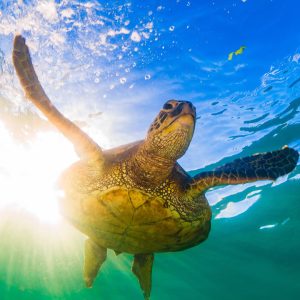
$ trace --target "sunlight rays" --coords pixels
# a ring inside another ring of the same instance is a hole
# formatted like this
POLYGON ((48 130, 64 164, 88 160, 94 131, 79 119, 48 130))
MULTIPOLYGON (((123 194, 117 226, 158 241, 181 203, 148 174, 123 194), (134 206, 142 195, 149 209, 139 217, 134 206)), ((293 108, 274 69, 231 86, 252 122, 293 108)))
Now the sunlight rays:
POLYGON ((56 223, 60 220, 60 215, 58 205, 58 190, 55 185, 60 174, 66 167, 76 160, 76 156, 70 144, 59 133, 51 132, 45 132, 38 134, 36 138, 27 144, 19 144, 13 140, 4 126, 0 123, 1 154, 0 161, 0 178, 1 194, 0 209, 7 206, 22 208, 35 215, 43 222, 56 223))

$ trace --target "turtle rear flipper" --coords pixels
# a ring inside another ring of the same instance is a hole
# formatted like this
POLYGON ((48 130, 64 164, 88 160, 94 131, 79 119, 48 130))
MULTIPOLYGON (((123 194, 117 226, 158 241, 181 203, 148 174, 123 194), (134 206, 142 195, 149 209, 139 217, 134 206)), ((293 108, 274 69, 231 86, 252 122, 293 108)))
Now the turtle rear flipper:
POLYGON ((107 249, 99 246, 94 242, 90 239, 87 239, 85 243, 85 253, 84 264, 83 275, 85 283, 87 287, 92 287, 94 281, 102 265, 106 259, 107 253, 107 249))
POLYGON ((59 129, 73 144, 78 155, 82 158, 96 160, 103 160, 103 156, 101 148, 85 133, 81 129, 68 119, 63 116, 52 103, 47 96, 40 83, 33 67, 29 51, 24 38, 18 34, 14 39, 13 54, 13 63, 27 98, 47 117, 49 121, 59 129))
POLYGON ((154 254, 136 254, 134 257, 134 263, 133 261, 132 271, 136 276, 138 278, 139 282, 144 294, 144 298, 145 300, 149 300, 150 298, 151 289, 152 285, 152 270, 154 258, 154 254))
POLYGON ((224 165, 213 170, 214 171, 203 172, 195 176, 192 188, 198 191, 204 191, 209 188, 217 185, 238 184, 256 181, 259 180, 274 180, 281 176, 287 174, 293 170, 297 164, 299 153, 295 150, 286 146, 280 150, 259 154, 235 160, 232 162, 224 165))

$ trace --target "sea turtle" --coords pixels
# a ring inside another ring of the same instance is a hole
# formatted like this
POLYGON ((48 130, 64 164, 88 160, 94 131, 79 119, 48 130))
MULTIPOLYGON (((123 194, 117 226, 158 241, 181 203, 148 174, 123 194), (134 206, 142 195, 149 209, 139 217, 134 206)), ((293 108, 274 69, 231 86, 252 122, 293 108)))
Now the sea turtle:
POLYGON ((76 125, 62 115, 50 101, 41 86, 33 67, 28 48, 23 37, 19 35, 14 39, 13 62, 22 86, 28 99, 72 142, 80 159, 66 170, 61 176, 60 184, 64 192, 61 204, 63 214, 72 224, 88 237, 85 244, 84 280, 87 286, 91 287, 95 278, 106 258, 107 249, 113 249, 117 254, 123 252, 135 255, 132 270, 137 277, 146 299, 150 299, 152 267, 155 253, 160 252, 180 251, 197 245, 207 239, 211 225, 211 210, 204 193, 210 188, 218 185, 237 184, 266 179, 273 180, 292 171, 296 166, 299 154, 293 149, 286 146, 280 150, 255 155, 239 159, 210 171, 204 172, 192 177, 176 162, 186 152, 193 135, 197 111, 191 102, 172 100, 166 102, 151 125, 144 140, 117 148, 105 151, 76 125))

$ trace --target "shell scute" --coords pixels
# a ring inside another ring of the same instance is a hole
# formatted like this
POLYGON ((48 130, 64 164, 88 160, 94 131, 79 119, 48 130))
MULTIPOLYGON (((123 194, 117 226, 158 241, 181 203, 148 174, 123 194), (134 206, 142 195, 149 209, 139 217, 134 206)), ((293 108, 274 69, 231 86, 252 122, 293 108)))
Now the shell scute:
POLYGON ((128 194, 132 205, 133 205, 134 209, 136 209, 145 204, 145 202, 149 201, 151 200, 151 196, 139 190, 129 190, 128 194))
POLYGON ((130 201, 130 200, 127 188, 118 187, 114 187, 105 193, 100 196, 98 201, 104 206, 106 207, 109 212, 110 212, 120 220, 126 224, 131 224, 133 218, 134 210, 134 209, 130 201))
POLYGON ((161 221, 166 219, 172 217, 172 213, 170 209, 164 207, 164 202, 162 199, 154 197, 150 197, 142 204, 144 205, 139 206, 135 211, 132 224, 134 225, 149 224, 154 224, 161 221))

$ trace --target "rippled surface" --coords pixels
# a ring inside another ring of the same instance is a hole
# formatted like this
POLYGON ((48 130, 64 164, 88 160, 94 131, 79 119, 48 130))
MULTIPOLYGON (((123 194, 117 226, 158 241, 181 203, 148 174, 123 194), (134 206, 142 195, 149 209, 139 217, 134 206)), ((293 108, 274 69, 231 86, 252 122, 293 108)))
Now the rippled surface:
MULTIPOLYGON (((194 174, 200 170, 212 168, 239 157, 280 148, 286 144, 300 151, 300 40, 298 20, 299 3, 295 1, 225 1, 150 1, 146 4, 141 1, 7 1, 0 2, 0 240, 0 299, 142 299, 137 282, 130 271, 131 257, 123 254, 117 257, 111 252, 93 289, 85 289, 81 277, 83 243, 84 237, 61 219, 57 206, 56 179, 61 171, 77 158, 71 147, 24 99, 11 63, 11 53, 13 34, 22 33, 27 39, 39 78, 53 102, 68 116, 88 132, 104 149, 143 138, 152 120, 164 102, 171 98, 191 100, 197 108, 198 121, 193 142, 180 163, 194 174), (242 46, 246 47, 243 52, 228 59, 230 53, 237 51, 242 46)), ((292 173, 274 183, 267 181, 250 184, 217 188, 206 193, 213 210, 212 232, 208 240, 200 246, 178 253, 156 255, 154 270, 152 299, 298 299, 300 292, 300 238, 299 165, 292 173)))

